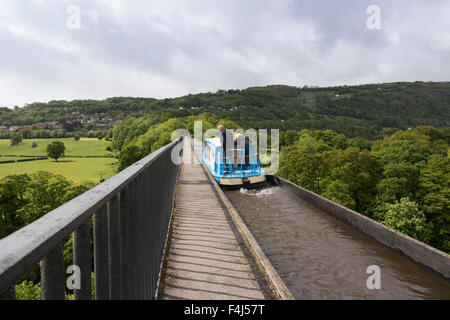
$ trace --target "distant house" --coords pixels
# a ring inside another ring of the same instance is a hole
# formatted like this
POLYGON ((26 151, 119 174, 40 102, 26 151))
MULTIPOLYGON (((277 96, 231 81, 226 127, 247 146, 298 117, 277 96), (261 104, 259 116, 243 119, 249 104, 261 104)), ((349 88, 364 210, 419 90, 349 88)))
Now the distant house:
POLYGON ((40 123, 36 123, 35 126, 39 129, 47 129, 48 125, 48 123, 47 122, 44 122, 40 123))
POLYGON ((7 131, 8 129, 8 127, 4 126, 0 126, 0 131, 7 131))
POLYGON ((9 129, 9 131, 22 131, 27 129, 31 129, 31 125, 25 125, 21 126, 11 126, 9 129))

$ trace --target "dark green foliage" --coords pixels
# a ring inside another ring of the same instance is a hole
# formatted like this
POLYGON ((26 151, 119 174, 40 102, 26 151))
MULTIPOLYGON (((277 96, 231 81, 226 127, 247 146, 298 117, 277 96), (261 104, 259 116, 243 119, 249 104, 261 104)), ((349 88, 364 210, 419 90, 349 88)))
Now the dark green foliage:
MULTIPOLYGON (((215 93, 204 93, 168 99, 116 97, 99 101, 95 100, 51 101, 47 103, 33 103, 17 109, 0 108, 0 125, 18 125, 31 124, 46 121, 57 121, 64 124, 77 118, 71 112, 79 112, 85 115, 100 113, 113 117, 123 114, 143 117, 143 121, 129 130, 145 132, 151 125, 163 122, 171 118, 181 118, 204 113, 210 113, 218 119, 228 118, 246 128, 277 128, 283 130, 321 130, 328 129, 344 134, 348 137, 362 137, 368 139, 378 139, 397 131, 421 125, 429 125, 440 128, 450 126, 450 86, 450 82, 426 83, 421 82, 405 83, 393 83, 325 88, 301 88, 278 85, 263 87, 253 87, 243 90, 220 90, 215 93)), ((115 132, 118 144, 115 148, 119 151, 127 138, 124 132, 115 132)), ((50 135, 45 131, 38 135, 50 135)))
POLYGON ((215 117, 209 114, 202 114, 197 116, 191 116, 184 118, 171 118, 164 122, 151 125, 152 121, 146 117, 140 118, 129 118, 114 129, 114 133, 112 143, 116 150, 121 150, 119 156, 119 170, 122 170, 128 166, 156 150, 171 142, 172 137, 172 133, 179 129, 184 129, 193 132, 194 124, 195 121, 201 121, 203 133, 208 129, 216 128, 219 123, 223 124, 229 128, 239 128, 239 125, 228 119, 223 119, 219 120, 215 117))
POLYGON ((448 252, 450 251, 450 157, 438 154, 430 155, 426 166, 421 169, 419 180, 419 197, 422 203, 422 208, 426 215, 426 218, 433 223, 434 227, 433 236, 433 240, 439 247, 448 252))
POLYGON ((142 149, 135 145, 131 145, 126 147, 120 152, 119 159, 119 170, 122 170, 144 157, 145 155, 144 151, 142 149))
POLYGON ((22 142, 23 138, 22 133, 18 132, 14 132, 10 135, 11 143, 10 145, 13 146, 19 145, 22 142))
POLYGON ((47 146, 47 154, 48 156, 56 161, 63 156, 64 156, 65 152, 65 147, 63 142, 59 141, 54 141, 56 142, 53 142, 47 146))
POLYGON ((282 149, 279 175, 310 190, 370 217, 446 252, 450 252, 450 151, 446 133, 429 126, 422 126, 411 130, 394 132, 391 136, 374 142, 361 138, 350 139, 329 130, 321 131, 305 131, 297 132, 297 139, 287 137, 296 137, 292 131, 281 140, 294 143, 282 149))
POLYGON ((16 300, 40 300, 41 298, 41 292, 40 283, 35 284, 33 281, 29 281, 25 280, 19 284, 15 286, 15 290, 16 300))
POLYGON ((6 226, 4 234, 0 234, 0 238, 15 231, 61 205, 71 199, 86 191, 94 185, 91 183, 79 184, 75 184, 69 181, 61 175, 56 175, 46 171, 38 171, 31 174, 14 175, 6 176, 0 180, 0 225, 6 226))
MULTIPOLYGON (((75 184, 69 181, 62 176, 53 174, 45 171, 38 171, 32 174, 15 175, 7 176, 0 180, 0 239, 18 230, 68 201, 83 193, 93 187, 93 183, 75 184)), ((19 299, 33 299, 38 296, 40 275, 39 270, 39 266, 35 265, 20 280, 17 287, 19 299)), ((67 257, 71 257, 71 240, 66 240, 64 248, 65 262, 67 257)))
POLYGON ((280 135, 280 146, 286 146, 294 144, 298 140, 299 136, 298 132, 294 130, 288 130, 285 132, 281 132, 280 135))
POLYGON ((382 222, 386 225, 403 233, 409 236, 417 239, 423 242, 429 242, 432 232, 433 224, 428 222, 423 212, 421 212, 417 203, 411 201, 407 198, 403 198, 399 201, 397 201, 393 204, 386 204, 386 211, 384 220, 382 222))
POLYGON ((31 181, 31 179, 28 175, 24 174, 20 175, 7 176, 0 181, 0 233, 0 238, 1 238, 19 229, 27 223, 27 219, 22 215, 18 214, 18 211, 28 203, 26 195, 31 181))

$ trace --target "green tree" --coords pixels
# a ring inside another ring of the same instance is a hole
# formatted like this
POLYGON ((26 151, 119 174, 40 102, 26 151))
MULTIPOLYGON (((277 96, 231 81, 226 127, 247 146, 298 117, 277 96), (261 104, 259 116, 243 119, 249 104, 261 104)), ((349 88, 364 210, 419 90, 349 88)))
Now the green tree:
POLYGON ((421 170, 419 179, 421 199, 423 204, 422 207, 427 219, 432 222, 434 226, 433 239, 433 244, 440 249, 447 252, 450 252, 450 158, 438 154, 430 156, 426 167, 421 170))
POLYGON ((373 199, 376 192, 376 186, 381 177, 381 167, 374 155, 367 151, 360 151, 355 148, 349 148, 345 150, 334 150, 323 153, 323 162, 327 172, 323 183, 325 187, 323 195, 348 207, 364 214, 370 215, 373 199))
POLYGON ((297 142, 298 146, 300 152, 313 154, 316 153, 320 153, 324 151, 331 150, 332 148, 326 143, 313 137, 308 133, 304 132, 299 136, 298 143, 297 142))
POLYGON ((377 187, 379 196, 382 201, 391 203, 404 197, 415 197, 417 189, 420 167, 405 161, 400 161, 398 162, 390 162, 384 165, 383 172, 383 177, 380 181, 377 187))
POLYGON ((399 231, 422 242, 429 242, 432 232, 433 223, 428 223, 423 212, 419 210, 417 203, 409 200, 408 198, 403 198, 399 201, 397 201, 393 204, 386 204, 387 212, 386 210, 384 221, 381 222, 389 227, 399 231))
POLYGON ((13 132, 11 135, 10 140, 11 138, 11 146, 15 146, 20 144, 22 142, 23 138, 22 134, 19 132, 13 132))
POLYGON ((299 136, 299 134, 297 131, 293 130, 288 130, 285 132, 281 132, 280 135, 280 146, 286 146, 294 144, 297 140, 299 136))
POLYGON ((14 175, 6 176, 0 180, 0 226, 3 226, 0 238, 1 238, 17 230, 82 193, 95 186, 92 182, 79 184, 74 184, 61 175, 56 175, 46 171, 38 171, 31 174, 14 175))
POLYGON ((95 134, 98 139, 101 140, 105 137, 105 132, 103 131, 97 131, 96 134, 95 134))
POLYGON ((41 129, 37 131, 36 134, 36 138, 49 138, 49 134, 45 129, 41 129))
POLYGON ((178 129, 182 128, 186 128, 187 123, 185 119, 180 119, 172 118, 164 122, 151 127, 142 135, 138 137, 136 143, 142 151, 141 156, 144 156, 158 149, 171 142, 172 132, 178 129))
POLYGON ((361 150, 371 150, 373 143, 372 141, 365 139, 361 137, 356 137, 348 140, 348 142, 349 146, 357 148, 361 150))
POLYGON ((331 130, 313 130, 313 135, 315 139, 324 143, 328 145, 330 148, 335 149, 346 149, 348 145, 348 143, 347 139, 343 134, 339 134, 331 130))
POLYGON ((323 175, 322 159, 319 153, 312 154, 307 152, 303 152, 298 149, 289 152, 285 155, 282 154, 280 165, 279 174, 282 177, 288 180, 314 192, 319 193, 322 191, 321 186, 323 175))
POLYGON ((12 175, 4 177, 0 181, 0 222, 1 228, 0 239, 15 231, 25 225, 25 218, 17 212, 28 202, 26 194, 32 179, 26 174, 21 175, 12 175))
POLYGON ((22 134, 23 138, 27 139, 31 138, 31 131, 30 129, 26 129, 22 131, 22 134))
POLYGON ((404 197, 408 197, 413 200, 417 200, 419 183, 420 170, 426 166, 427 160, 434 150, 433 145, 432 138, 419 130, 405 131, 407 132, 400 131, 374 144, 373 149, 374 154, 379 158, 382 163, 384 168, 383 177, 378 188, 380 196, 383 202, 392 202, 400 199, 404 197))
POLYGON ((50 132, 50 137, 52 138, 56 138, 60 137, 60 135, 58 131, 57 130, 53 130, 51 131, 50 132))
POLYGON ((61 175, 56 175, 46 171, 37 171, 37 172, 30 174, 31 181, 29 184, 25 195, 27 202, 18 212, 25 220, 25 224, 30 223, 40 217, 63 204, 68 200, 66 194, 71 185, 71 182, 61 175))
POLYGON ((118 171, 122 170, 139 160, 143 157, 144 153, 142 149, 135 145, 131 145, 127 146, 120 152, 119 157, 119 166, 118 171))
POLYGON ((56 142, 53 142, 47 146, 47 154, 48 156, 56 161, 63 156, 64 156, 65 152, 65 146, 63 142, 59 141, 54 141, 56 142))

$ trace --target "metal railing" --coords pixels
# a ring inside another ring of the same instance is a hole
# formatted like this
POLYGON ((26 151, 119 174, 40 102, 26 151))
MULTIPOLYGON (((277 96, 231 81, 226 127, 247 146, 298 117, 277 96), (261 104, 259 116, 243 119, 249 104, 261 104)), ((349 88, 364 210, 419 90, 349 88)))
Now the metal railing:
POLYGON ((219 162, 215 164, 215 170, 221 174, 225 174, 236 171, 250 171, 254 173, 259 172, 261 166, 259 157, 259 153, 250 154, 246 155, 245 149, 231 149, 225 152, 232 154, 231 156, 226 156, 223 151, 218 151, 219 162))
POLYGON ((81 288, 74 290, 74 298, 78 300, 91 299, 91 236, 90 223, 93 218, 93 245, 95 286, 95 299, 154 299, 172 211, 175 187, 178 173, 178 165, 174 164, 171 158, 172 149, 182 142, 182 137, 156 151, 83 194, 59 207, 0 241, 0 299, 15 299, 14 283, 40 261, 41 279, 41 298, 48 300, 65 299, 66 274, 63 257, 63 241, 72 234, 73 246, 73 265, 78 266, 81 273, 81 288))

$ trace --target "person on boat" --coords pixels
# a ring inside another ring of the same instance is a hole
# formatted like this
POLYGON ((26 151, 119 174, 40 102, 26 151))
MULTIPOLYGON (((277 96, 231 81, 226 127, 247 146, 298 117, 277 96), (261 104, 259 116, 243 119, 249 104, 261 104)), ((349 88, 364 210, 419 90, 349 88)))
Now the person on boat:
POLYGON ((233 164, 233 142, 234 140, 231 131, 225 129, 225 128, 222 124, 218 126, 219 134, 219 136, 223 151, 223 154, 225 158, 224 161, 225 166, 228 164, 233 164), (229 160, 231 161, 226 161, 229 160))

